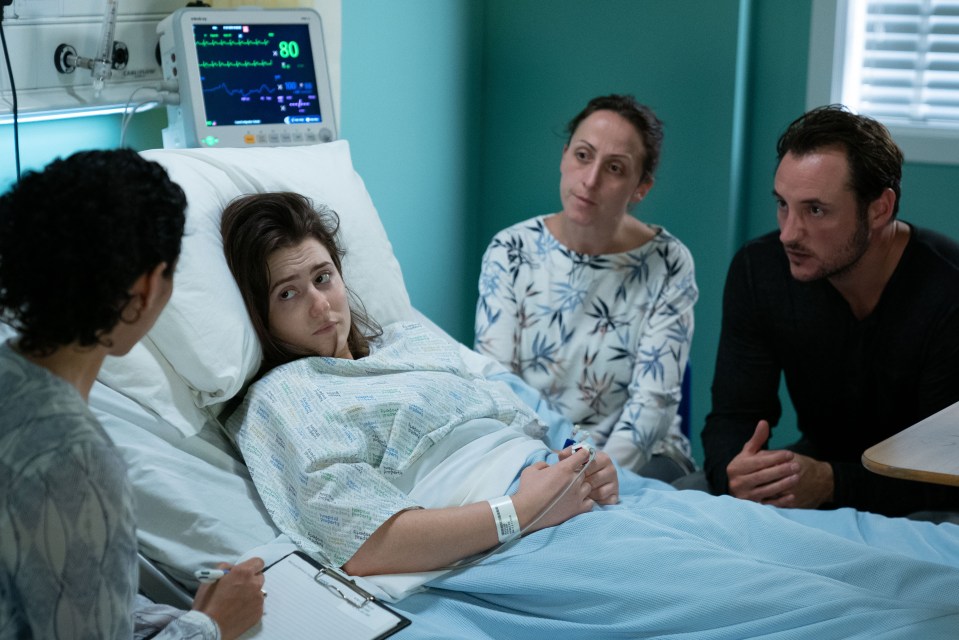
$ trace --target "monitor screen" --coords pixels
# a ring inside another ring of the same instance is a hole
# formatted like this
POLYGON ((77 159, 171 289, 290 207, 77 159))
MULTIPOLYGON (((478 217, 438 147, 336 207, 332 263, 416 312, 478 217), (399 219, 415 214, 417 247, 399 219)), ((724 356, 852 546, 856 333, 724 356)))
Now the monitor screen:
POLYGON ((293 123, 320 123, 322 118, 308 27, 300 24, 198 24, 193 27, 207 126, 293 123))
POLYGON ((305 9, 238 9, 234 10, 180 9, 158 26, 165 78, 178 82, 180 104, 168 107, 169 128, 164 131, 164 147, 280 145, 311 144, 336 139, 331 96, 319 17, 314 11, 305 9))

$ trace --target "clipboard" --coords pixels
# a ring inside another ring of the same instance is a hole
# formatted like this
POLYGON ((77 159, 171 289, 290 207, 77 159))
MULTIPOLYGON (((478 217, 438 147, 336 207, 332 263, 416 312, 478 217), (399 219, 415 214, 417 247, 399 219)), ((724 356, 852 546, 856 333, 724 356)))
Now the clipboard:
POLYGON ((264 603, 264 615, 260 622, 241 636, 240 640, 287 640, 291 638, 349 638, 353 640, 377 640, 386 638, 411 624, 410 620, 390 609, 337 570, 323 565, 297 550, 264 569, 265 584, 263 589, 269 594, 264 603))

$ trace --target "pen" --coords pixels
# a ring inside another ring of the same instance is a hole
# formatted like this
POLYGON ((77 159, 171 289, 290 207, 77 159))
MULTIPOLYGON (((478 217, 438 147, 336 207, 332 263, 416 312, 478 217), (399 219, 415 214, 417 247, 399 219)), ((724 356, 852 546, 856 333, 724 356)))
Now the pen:
POLYGON ((230 571, 227 569, 198 569, 194 574, 197 580, 201 583, 212 583, 217 581, 226 575, 230 571))

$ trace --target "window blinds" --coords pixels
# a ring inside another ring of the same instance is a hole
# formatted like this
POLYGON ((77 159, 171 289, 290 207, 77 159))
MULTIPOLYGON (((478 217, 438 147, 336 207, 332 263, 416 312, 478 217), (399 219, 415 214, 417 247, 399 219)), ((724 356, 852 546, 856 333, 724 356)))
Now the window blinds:
POLYGON ((843 86, 843 101, 858 111, 876 117, 889 124, 959 128, 959 0, 849 0, 846 63, 843 86))

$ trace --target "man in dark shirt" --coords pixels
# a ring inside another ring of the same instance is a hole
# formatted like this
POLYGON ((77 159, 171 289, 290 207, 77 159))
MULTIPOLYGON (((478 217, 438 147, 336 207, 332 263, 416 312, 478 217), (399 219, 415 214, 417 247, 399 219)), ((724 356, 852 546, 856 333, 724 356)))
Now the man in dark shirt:
POLYGON ((812 110, 792 123, 780 139, 774 187, 779 231, 749 242, 737 253, 729 269, 724 296, 722 330, 712 390, 712 409, 703 432, 706 474, 713 491, 778 506, 808 508, 848 506, 889 515, 903 515, 926 510, 959 511, 959 489, 889 478, 868 472, 860 463, 863 450, 959 400, 959 243, 898 220, 902 155, 883 125, 868 117, 855 115, 837 105, 812 110), (770 429, 782 416, 778 392, 781 371, 797 416, 801 439, 787 450, 766 449, 770 429))

